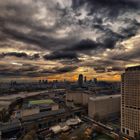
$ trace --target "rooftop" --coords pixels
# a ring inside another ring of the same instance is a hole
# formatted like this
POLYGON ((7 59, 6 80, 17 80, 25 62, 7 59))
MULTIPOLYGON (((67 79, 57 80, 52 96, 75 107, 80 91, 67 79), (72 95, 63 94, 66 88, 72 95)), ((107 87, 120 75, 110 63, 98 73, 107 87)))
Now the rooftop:
POLYGON ((14 129, 20 127, 21 125, 20 121, 18 120, 13 120, 15 121, 5 123, 1 123, 0 126, 0 131, 5 132, 7 130, 12 130, 14 127, 14 129))
POLYGON ((61 109, 54 111, 50 111, 40 112, 39 114, 35 114, 30 116, 23 117, 22 120, 24 122, 36 120, 41 119, 45 117, 46 118, 47 117, 59 115, 65 113, 65 109, 61 109))
POLYGON ((115 95, 108 95, 102 96, 90 97, 90 100, 95 100, 93 101, 98 100, 103 100, 111 98, 120 98, 122 96, 119 94, 115 95))
POLYGON ((37 100, 29 101, 29 104, 34 105, 47 104, 54 104, 55 102, 54 101, 50 99, 45 99, 47 100, 37 100))
POLYGON ((140 65, 135 66, 126 68, 126 71, 133 71, 140 70, 140 65))

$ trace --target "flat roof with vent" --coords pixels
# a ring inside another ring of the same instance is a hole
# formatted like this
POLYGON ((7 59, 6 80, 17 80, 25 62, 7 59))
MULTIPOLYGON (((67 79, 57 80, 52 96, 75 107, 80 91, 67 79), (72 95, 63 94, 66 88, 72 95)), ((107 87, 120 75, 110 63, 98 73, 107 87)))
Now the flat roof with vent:
POLYGON ((51 104, 55 104, 55 102, 54 101, 50 99, 45 99, 47 100, 35 100, 29 101, 30 106, 31 105, 35 105, 48 104, 48 105, 51 104))
POLYGON ((97 101, 98 100, 103 100, 111 98, 120 98, 122 96, 119 94, 115 94, 117 95, 106 95, 102 96, 90 97, 90 100, 96 101, 95 100, 97 101))
POLYGON ((135 71, 140 70, 140 65, 135 66, 126 68, 126 71, 135 71))

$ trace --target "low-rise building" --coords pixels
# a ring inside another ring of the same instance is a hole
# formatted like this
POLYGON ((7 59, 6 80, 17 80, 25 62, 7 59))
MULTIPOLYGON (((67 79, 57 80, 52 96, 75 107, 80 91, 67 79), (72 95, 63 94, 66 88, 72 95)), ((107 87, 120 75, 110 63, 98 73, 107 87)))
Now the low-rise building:
POLYGON ((4 109, 4 108, 7 109, 9 108, 9 106, 12 102, 11 101, 1 100, 0 103, 0 111, 4 109))
POLYGON ((74 91, 68 91, 66 95, 66 102, 67 106, 73 106, 74 104, 78 104, 86 106, 87 105, 88 105, 89 96, 90 97, 94 96, 94 94, 90 92, 86 91, 78 90, 74 91))
POLYGON ((26 107, 21 107, 23 108, 19 110, 15 110, 12 115, 12 118, 22 118, 28 116, 34 115, 35 114, 39 114, 40 112, 53 111, 57 110, 59 109, 59 105, 52 100, 51 99, 47 99, 45 100, 32 100, 28 102, 28 106, 26 107))
POLYGON ((50 110, 54 111, 52 110, 58 110, 59 109, 59 105, 52 100, 51 99, 47 99, 45 100, 35 100, 29 101, 29 107, 39 107, 41 112, 44 110, 45 111, 52 111, 50 110))
POLYGON ((40 110, 39 108, 30 108, 26 109, 23 109, 14 111, 11 117, 11 118, 15 119, 13 118, 20 118, 33 115, 36 114, 37 114, 41 111, 40 110))
POLYGON ((120 112, 120 106, 121 96, 119 95, 110 95, 108 96, 103 96, 91 97, 89 98, 88 109, 88 113, 89 117, 94 118, 97 116, 101 119, 106 118, 110 116, 114 115, 120 112))

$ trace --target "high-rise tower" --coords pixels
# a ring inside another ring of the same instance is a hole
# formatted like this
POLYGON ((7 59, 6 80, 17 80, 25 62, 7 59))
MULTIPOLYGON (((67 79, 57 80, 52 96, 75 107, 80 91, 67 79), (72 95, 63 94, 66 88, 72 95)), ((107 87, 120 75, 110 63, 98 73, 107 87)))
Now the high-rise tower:
POLYGON ((122 90, 121 107, 121 129, 122 133, 123 133, 131 137, 132 137, 136 138, 140 132, 140 66, 136 66, 134 67, 130 67, 126 69, 122 76, 122 87, 121 92, 122 90))
POLYGON ((84 75, 80 74, 79 73, 78 82, 79 87, 82 87, 83 85, 83 76, 84 75))

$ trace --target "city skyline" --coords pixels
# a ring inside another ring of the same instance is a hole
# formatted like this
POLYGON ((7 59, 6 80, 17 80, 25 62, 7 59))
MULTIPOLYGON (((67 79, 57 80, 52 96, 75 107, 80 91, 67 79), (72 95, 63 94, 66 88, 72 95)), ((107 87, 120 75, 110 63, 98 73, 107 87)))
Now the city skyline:
POLYGON ((124 71, 125 67, 139 65, 140 55, 140 2, 137 0, 95 0, 26 0, 22 1, 18 0, 5 0, 0 2, 0 79, 3 80, 15 79, 20 80, 28 80, 33 79, 37 80, 42 79, 55 80, 62 80, 64 79, 72 81, 76 81, 79 74, 86 76, 88 80, 96 77, 99 80, 116 81, 120 81, 120 74, 124 71))

